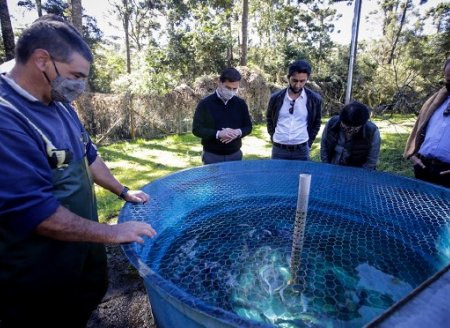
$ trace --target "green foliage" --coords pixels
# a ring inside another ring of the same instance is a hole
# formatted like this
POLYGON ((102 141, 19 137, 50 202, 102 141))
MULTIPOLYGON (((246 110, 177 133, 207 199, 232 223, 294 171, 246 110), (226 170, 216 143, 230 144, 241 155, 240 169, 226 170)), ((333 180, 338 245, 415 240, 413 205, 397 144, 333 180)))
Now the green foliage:
POLYGON ((250 64, 263 70, 272 77, 271 81, 276 83, 282 82, 282 78, 286 73, 287 66, 292 62, 301 58, 310 61, 314 68, 314 75, 326 70, 327 59, 333 50, 334 44, 331 40, 330 34, 334 29, 333 21, 336 17, 336 11, 330 8, 330 1, 322 0, 320 1, 302 1, 300 5, 296 3, 285 5, 284 1, 258 2, 251 2, 250 12, 255 24, 255 34, 259 42, 249 48, 249 60, 250 64))
MULTIPOLYGON (((185 135, 176 135, 154 140, 138 140, 131 142, 121 142, 98 148, 99 152, 115 176, 124 184, 133 189, 138 189, 154 180, 183 169, 201 165, 201 149, 200 140, 190 133, 185 135)), ((414 117, 397 115, 392 117, 388 121, 384 119, 377 119, 375 123, 380 126, 382 141, 378 170, 413 177, 410 163, 402 158, 403 151, 414 117)), ((267 134, 265 125, 255 125, 251 135, 243 139, 243 148, 252 150, 252 154, 244 153, 245 160, 266 159, 270 157, 271 145, 267 134), (255 152, 255 143, 264 145, 255 152)), ((114 195, 97 187, 97 195, 100 221, 107 222, 116 217, 123 203, 114 195)), ((311 150, 311 160, 320 162, 320 133, 311 150)), ((328 119, 323 118, 322 126, 328 119)))
POLYGON ((5 54, 3 38, 0 35, 0 63, 2 63, 6 61, 5 54))
POLYGON ((168 32, 169 34, 169 41, 167 49, 168 55, 167 62, 176 63, 175 68, 176 72, 188 81, 193 81, 199 76, 218 72, 230 64, 227 57, 228 46, 231 42, 229 25, 230 13, 225 6, 230 4, 226 1, 224 2, 215 2, 216 6, 209 6, 208 3, 199 2, 189 7, 189 13, 194 20, 194 24, 186 23, 187 25, 177 23, 179 19, 174 11, 171 12, 168 32))
MULTIPOLYGON (((83 27, 82 34, 87 43, 92 47, 95 47, 96 44, 100 42, 103 35, 102 31, 98 27, 96 18, 88 15, 83 15, 83 27)), ((53 14, 64 18, 69 21, 70 13, 68 12, 70 7, 69 2, 61 0, 49 0, 42 3, 42 9, 45 13, 49 14, 53 14)), ((36 10, 36 2, 29 0, 24 1, 18 1, 17 5, 25 8, 30 11, 32 10, 36 10)))
MULTIPOLYGON (((65 1, 61 0, 49 0, 42 3, 42 10, 43 10, 49 14, 54 14, 60 16, 65 17, 65 12, 69 7, 69 3, 65 1)), ((27 0, 24 1, 19 1, 18 0, 17 5, 25 8, 30 11, 36 9, 36 5, 35 1, 27 0)))
MULTIPOLYGON (((131 74, 127 74, 126 55, 118 46, 101 41, 101 35, 94 19, 84 16, 84 35, 97 55, 92 71, 91 83, 93 91, 106 92, 127 92, 143 95, 155 93, 163 94, 181 83, 192 85, 198 77, 219 73, 225 66, 238 66, 241 47, 242 0, 206 0, 168 1, 110 0, 115 6, 115 14, 123 20, 128 14, 131 58, 131 74)), ((450 53, 450 4, 441 1, 426 12, 419 14, 420 4, 411 0, 379 0, 383 34, 378 40, 359 42, 356 62, 354 67, 352 97, 369 105, 377 113, 416 113, 424 101, 439 88, 442 80, 442 65, 450 53), (426 26, 433 26, 433 34, 425 34, 426 26)), ((338 17, 333 6, 333 0, 312 0, 294 1, 272 0, 268 1, 249 1, 248 48, 248 66, 259 71, 273 84, 285 84, 286 67, 295 60, 302 58, 311 62, 313 70, 311 79, 319 88, 324 99, 325 113, 335 113, 344 101, 348 72, 349 46, 335 45, 330 37, 338 17)), ((44 2, 43 9, 65 15, 67 2, 58 0, 44 2)), ((34 1, 21 1, 22 5, 30 9, 35 8, 34 1)))
POLYGON ((136 57, 131 74, 120 74, 111 84, 112 91, 116 93, 121 93, 128 92, 134 95, 147 95, 155 93, 161 94, 165 94, 177 85, 179 78, 175 72, 172 73, 167 70, 161 70, 157 71, 150 66, 147 65, 147 59, 146 54, 143 53, 136 56, 136 57))
POLYGON ((84 38, 89 45, 93 48, 98 44, 99 44, 103 36, 103 35, 102 31, 98 28, 97 24, 97 20, 93 17, 88 15, 83 15, 83 29, 82 33, 84 38))
POLYGON ((110 93, 112 90, 111 86, 113 82, 117 80, 125 69, 125 58, 116 52, 102 46, 98 46, 94 48, 95 59, 91 69, 91 75, 89 80, 92 88, 92 92, 110 93))
POLYGON ((49 0, 42 4, 42 9, 46 12, 50 14, 55 14, 59 16, 64 16, 65 12, 69 7, 69 3, 63 0, 49 0))

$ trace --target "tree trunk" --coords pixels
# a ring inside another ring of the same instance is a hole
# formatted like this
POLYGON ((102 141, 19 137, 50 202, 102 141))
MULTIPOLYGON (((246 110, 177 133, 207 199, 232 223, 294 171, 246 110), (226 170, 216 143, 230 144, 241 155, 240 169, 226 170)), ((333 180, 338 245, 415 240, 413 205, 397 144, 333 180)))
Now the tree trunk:
POLYGON ((1 28, 6 60, 9 60, 15 57, 15 47, 14 34, 10 18, 8 6, 6 0, 0 0, 0 18, 1 28))
POLYGON ((404 9, 403 10, 401 19, 399 25, 400 23, 399 28, 396 34, 394 42, 392 46, 390 56, 388 62, 388 64, 391 64, 394 57, 394 55, 398 41, 400 37, 406 18, 406 14, 408 9, 409 9, 411 0, 406 0, 405 3, 404 9))
POLYGON ((38 17, 41 17, 42 15, 42 4, 41 0, 37 0, 35 1, 38 14, 38 17))
MULTIPOLYGON (((228 15, 227 18, 227 29, 230 41, 227 48, 227 64, 230 68, 233 64, 234 59, 233 50, 233 39, 232 32, 231 15, 228 15)), ((239 35, 238 38, 238 45, 240 44, 239 39, 239 35)))
POLYGON ((242 23, 242 38, 241 53, 240 64, 241 66, 245 66, 247 65, 248 43, 248 23, 249 5, 248 0, 243 0, 243 4, 242 23))
POLYGON ((73 26, 82 34, 83 33, 82 18, 82 1, 80 0, 71 0, 71 4, 72 22, 73 26))
POLYGON ((123 5, 124 7, 124 11, 123 24, 125 35, 126 55, 127 73, 130 74, 131 72, 131 61, 130 50, 129 29, 129 15, 128 0, 122 0, 123 5))

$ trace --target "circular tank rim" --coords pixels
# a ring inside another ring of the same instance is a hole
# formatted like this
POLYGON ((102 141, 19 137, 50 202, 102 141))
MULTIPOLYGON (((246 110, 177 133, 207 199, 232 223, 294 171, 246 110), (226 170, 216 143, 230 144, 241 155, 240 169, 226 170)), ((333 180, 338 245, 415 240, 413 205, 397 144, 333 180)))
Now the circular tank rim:
POLYGON ((129 260, 138 271, 146 283, 151 283, 152 287, 186 305, 190 308, 202 313, 207 316, 211 316, 212 312, 215 319, 229 325, 230 321, 235 327, 250 328, 273 328, 274 326, 255 321, 241 317, 234 313, 209 304, 195 296, 186 292, 168 280, 165 279, 142 262, 133 250, 133 245, 122 245, 122 248, 129 260), (186 300, 192 300, 189 302, 186 300))
MULTIPOLYGON (((237 325, 236 327, 257 327, 266 328, 275 326, 255 321, 241 317, 234 313, 209 304, 191 294, 186 292, 148 267, 137 255, 134 249, 135 243, 122 245, 123 250, 129 260, 138 271, 141 276, 147 281, 147 279, 158 289, 190 307, 208 316, 212 313, 220 321, 237 325)), ((172 179, 177 176, 182 174, 187 171, 209 170, 216 175, 229 173, 226 168, 236 165, 236 163, 245 167, 251 167, 253 162, 257 162, 263 165, 270 165, 270 163, 279 162, 289 167, 298 168, 299 164, 298 161, 282 160, 263 159, 261 160, 246 160, 238 162, 229 162, 220 163, 183 169, 166 175, 152 181, 144 187, 158 185, 168 179, 172 179)), ((393 173, 377 171, 371 171, 371 175, 391 176, 397 180, 404 180, 417 185, 427 185, 434 190, 446 193, 450 196, 450 192, 447 188, 423 181, 393 173)), ((333 169, 367 172, 367 170, 360 168, 339 166, 331 164, 315 162, 300 162, 306 169, 305 174, 309 165, 314 166, 321 165, 329 167, 333 169)), ((123 215, 127 206, 132 206, 126 202, 119 214, 119 223, 123 221, 123 215)))

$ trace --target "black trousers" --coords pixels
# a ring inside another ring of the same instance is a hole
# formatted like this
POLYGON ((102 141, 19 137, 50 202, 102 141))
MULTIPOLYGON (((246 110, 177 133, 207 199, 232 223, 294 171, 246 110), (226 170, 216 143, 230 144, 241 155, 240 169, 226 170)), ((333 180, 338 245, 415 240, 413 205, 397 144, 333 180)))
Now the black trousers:
POLYGON ((418 165, 414 165, 414 173, 416 178, 422 180, 443 186, 449 188, 450 188, 450 173, 442 175, 439 173, 450 170, 450 163, 446 163, 431 159, 426 158, 420 155, 420 158, 426 167, 424 169, 418 165))
MULTIPOLYGON (((59 244, 60 248, 46 257, 39 259, 40 268, 33 267, 27 272, 19 270, 9 279, 5 281, 0 281, 0 328, 28 328, 34 327, 57 328, 85 328, 92 312, 101 301, 107 290, 107 276, 106 255, 104 246, 99 244, 73 243, 64 243, 56 241, 49 241, 53 244, 59 244)), ((21 266, 21 263, 33 260, 25 253, 23 259, 11 262, 9 266, 2 267, 5 272, 21 266)))

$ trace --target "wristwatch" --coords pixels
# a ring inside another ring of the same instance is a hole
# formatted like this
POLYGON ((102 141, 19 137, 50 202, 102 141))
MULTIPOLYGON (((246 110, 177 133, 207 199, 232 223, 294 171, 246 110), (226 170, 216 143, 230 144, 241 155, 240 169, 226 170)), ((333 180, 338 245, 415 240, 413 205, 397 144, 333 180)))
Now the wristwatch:
POLYGON ((125 197, 129 190, 130 189, 126 186, 124 186, 123 190, 121 192, 118 196, 119 199, 125 200, 125 197))

